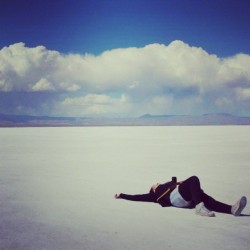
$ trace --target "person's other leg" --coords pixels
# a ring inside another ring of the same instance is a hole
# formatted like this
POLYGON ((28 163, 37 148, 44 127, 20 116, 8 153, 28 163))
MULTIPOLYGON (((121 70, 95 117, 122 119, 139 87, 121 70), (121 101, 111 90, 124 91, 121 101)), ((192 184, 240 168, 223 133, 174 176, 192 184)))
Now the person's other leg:
POLYGON ((216 200, 210 196, 205 193, 202 193, 202 198, 201 198, 207 208, 212 210, 216 212, 231 214, 232 206, 229 205, 216 200))
POLYGON ((206 194, 205 194, 201 188, 199 178, 195 176, 192 176, 183 182, 179 187, 179 191, 181 195, 184 199, 188 201, 192 200, 196 206, 198 204, 201 202, 204 202, 204 205, 209 209, 218 212, 231 214, 231 212, 232 206, 226 204, 218 201, 206 194))
POLYGON ((183 182, 179 187, 179 191, 181 195, 185 200, 193 202, 195 206, 195 210, 196 214, 203 216, 215 217, 213 216, 215 216, 214 212, 210 211, 205 205, 203 201, 203 191, 200 186, 200 182, 198 178, 199 177, 193 176, 183 182))
POLYGON ((187 201, 193 201, 195 206, 201 202, 202 202, 202 196, 203 192, 201 188, 199 178, 195 176, 193 176, 187 179, 179 185, 179 192, 183 198, 184 199, 187 201))
POLYGON ((244 196, 243 196, 233 205, 232 206, 221 202, 216 200, 210 196, 204 193, 202 195, 202 200, 207 208, 208 208, 214 211, 222 213, 232 214, 236 216, 239 216, 244 208, 246 207, 247 202, 247 198, 244 196))

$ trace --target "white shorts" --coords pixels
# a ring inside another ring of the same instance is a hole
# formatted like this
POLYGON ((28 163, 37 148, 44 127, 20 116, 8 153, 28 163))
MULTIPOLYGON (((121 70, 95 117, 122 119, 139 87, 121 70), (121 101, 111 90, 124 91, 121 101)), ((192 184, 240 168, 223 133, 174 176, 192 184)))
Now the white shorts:
POLYGON ((193 202, 189 201, 184 200, 184 199, 179 192, 178 187, 177 187, 171 192, 170 197, 170 201, 172 205, 172 206, 182 208, 187 207, 189 207, 193 204, 191 203, 193 202))

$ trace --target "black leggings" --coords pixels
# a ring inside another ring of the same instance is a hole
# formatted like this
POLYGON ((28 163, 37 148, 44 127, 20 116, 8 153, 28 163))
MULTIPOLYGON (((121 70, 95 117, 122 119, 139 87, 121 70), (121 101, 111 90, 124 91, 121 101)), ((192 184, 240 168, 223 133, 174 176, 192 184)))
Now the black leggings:
POLYGON ((179 185, 179 192, 183 198, 187 201, 193 201, 195 206, 201 202, 204 202, 204 205, 209 209, 216 212, 226 213, 231 214, 231 210, 232 206, 223 203, 216 200, 204 193, 200 186, 200 182, 197 176, 192 176, 179 185))

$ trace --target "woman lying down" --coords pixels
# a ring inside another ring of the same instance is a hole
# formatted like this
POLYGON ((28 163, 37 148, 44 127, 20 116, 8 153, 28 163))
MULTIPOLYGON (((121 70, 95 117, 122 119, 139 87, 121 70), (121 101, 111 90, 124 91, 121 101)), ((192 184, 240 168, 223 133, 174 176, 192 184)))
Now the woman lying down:
POLYGON ((210 196, 205 193, 201 188, 199 178, 195 176, 193 176, 181 182, 177 182, 176 177, 173 177, 171 181, 164 184, 160 184, 158 183, 152 186, 149 193, 143 194, 131 195, 122 193, 118 194, 114 194, 116 199, 124 199, 133 201, 150 202, 159 203, 162 207, 166 207, 170 206, 182 208, 195 208, 195 214, 203 216, 214 217, 215 215, 214 211, 222 213, 232 214, 235 216, 239 216, 247 204, 247 200, 245 196, 243 196, 233 205, 229 205, 216 200, 210 196))

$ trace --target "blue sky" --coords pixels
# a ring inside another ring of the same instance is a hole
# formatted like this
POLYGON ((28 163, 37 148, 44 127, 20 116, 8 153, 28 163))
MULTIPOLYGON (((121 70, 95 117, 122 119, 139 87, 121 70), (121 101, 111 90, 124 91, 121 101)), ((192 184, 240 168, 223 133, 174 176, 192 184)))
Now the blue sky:
POLYGON ((51 1, 45 0, 0 0, 0 6, 1 36, 0 47, 6 46, 18 42, 23 42, 29 47, 43 45, 48 49, 55 50, 65 53, 72 52, 97 54, 115 48, 141 46, 153 43, 162 43, 167 44, 174 40, 181 40, 194 46, 199 46, 210 53, 214 53, 220 56, 228 56, 240 52, 250 53, 249 43, 250 35, 250 2, 246 0, 214 0, 210 1, 204 0, 97 0, 55 0, 51 1))
POLYGON ((192 114, 225 112, 242 115, 249 115, 250 87, 249 71, 250 37, 250 2, 246 0, 137 0, 91 0, 52 0, 0 0, 0 112, 7 113, 43 115, 110 116, 137 116, 145 113, 164 114, 192 114))

